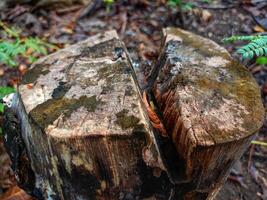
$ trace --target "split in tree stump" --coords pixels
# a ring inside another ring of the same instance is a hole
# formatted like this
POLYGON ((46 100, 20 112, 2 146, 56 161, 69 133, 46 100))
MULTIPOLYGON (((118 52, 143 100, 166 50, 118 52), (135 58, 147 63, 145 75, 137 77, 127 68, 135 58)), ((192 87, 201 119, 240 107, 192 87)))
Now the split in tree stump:
POLYGON ((164 39, 158 63, 153 70, 148 83, 153 87, 149 95, 156 97, 154 102, 163 120, 169 139, 160 136, 157 130, 152 127, 141 98, 139 86, 126 51, 115 31, 109 31, 92 37, 84 41, 66 48, 44 58, 35 63, 25 75, 17 93, 6 98, 7 107, 5 111, 5 142, 13 163, 13 167, 19 182, 25 189, 39 199, 62 199, 66 200, 109 199, 212 199, 221 185, 225 180, 234 161, 238 159, 263 123, 264 113, 257 84, 245 68, 231 59, 226 50, 209 40, 179 29, 168 28, 164 32, 164 39))

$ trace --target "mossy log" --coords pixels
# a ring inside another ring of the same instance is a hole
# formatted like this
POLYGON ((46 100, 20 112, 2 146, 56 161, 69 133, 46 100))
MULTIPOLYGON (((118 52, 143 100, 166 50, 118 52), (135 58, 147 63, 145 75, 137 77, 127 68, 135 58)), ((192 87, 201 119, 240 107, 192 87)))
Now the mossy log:
POLYGON ((226 178, 233 163, 238 159, 249 145, 251 141, 263 123, 265 113, 261 100, 260 91, 258 86, 252 76, 246 68, 232 59, 227 51, 212 41, 183 30, 174 28, 168 28, 164 30, 164 40, 159 61, 153 71, 157 76, 154 80, 153 90, 160 110, 163 116, 163 120, 166 128, 179 154, 185 165, 184 176, 175 181, 182 183, 181 187, 185 189, 183 195, 190 199, 212 199, 226 178))
POLYGON ((30 193, 39 199, 60 199, 69 200, 106 199, 110 200, 125 199, 212 199, 226 178, 230 168, 235 160, 239 158, 263 123, 264 111, 257 85, 244 67, 232 60, 228 53, 214 42, 184 31, 172 28, 164 30, 164 39, 158 63, 153 70, 148 82, 153 87, 149 95, 155 98, 154 104, 157 108, 170 138, 160 136, 157 130, 152 127, 142 100, 137 80, 126 51, 114 30, 99 34, 41 59, 28 70, 18 88, 18 93, 5 98, 7 106, 5 110, 5 143, 11 158, 14 170, 20 185, 30 193))

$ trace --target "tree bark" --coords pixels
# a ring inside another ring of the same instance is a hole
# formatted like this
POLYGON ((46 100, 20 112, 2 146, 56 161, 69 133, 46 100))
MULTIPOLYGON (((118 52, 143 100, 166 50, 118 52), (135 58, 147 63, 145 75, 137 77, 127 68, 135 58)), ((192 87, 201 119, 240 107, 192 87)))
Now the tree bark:
POLYGON ((35 63, 25 75, 16 95, 5 97, 7 107, 5 111, 5 142, 13 164, 13 168, 21 185, 30 193, 39 199, 63 199, 67 200, 82 199, 212 199, 221 185, 225 180, 234 161, 238 159, 263 123, 264 111, 257 85, 244 67, 232 60, 226 51, 213 42, 185 31, 170 28, 164 31, 164 39, 159 61, 148 81, 153 86, 150 95, 155 97, 154 105, 158 108, 169 137, 163 137, 152 126, 143 103, 135 74, 125 49, 114 30, 96 35, 80 43, 68 47, 44 58, 35 63))

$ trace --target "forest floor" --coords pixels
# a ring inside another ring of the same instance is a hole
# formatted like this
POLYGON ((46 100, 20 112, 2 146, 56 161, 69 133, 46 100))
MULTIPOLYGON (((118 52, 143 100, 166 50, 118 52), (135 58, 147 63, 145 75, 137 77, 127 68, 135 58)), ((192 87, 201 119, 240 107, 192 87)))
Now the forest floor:
MULTIPOLYGON (((234 53, 238 45, 228 44, 226 45, 222 43, 222 38, 234 35, 248 35, 257 33, 267 31, 267 1, 213 1, 207 4, 202 1, 196 1, 195 5, 190 11, 184 11, 181 16, 177 8, 171 8, 162 0, 155 1, 139 0, 132 0, 130 1, 117 1, 108 10, 105 6, 96 3, 93 8, 74 5, 66 8, 38 8, 27 5, 18 5, 8 9, 4 12, 0 12, 0 19, 9 25, 15 26, 19 26, 25 36, 29 36, 36 35, 62 47, 85 39, 89 36, 111 29, 116 29, 127 48, 130 53, 134 66, 139 66, 145 74, 150 70, 154 60, 157 58, 160 45, 162 28, 171 26, 183 28, 212 39, 227 48, 236 59, 241 59, 234 53)), ((251 145, 244 155, 236 164, 233 168, 227 182, 217 197, 218 200, 267 200, 267 148, 259 145, 251 145)), ((13 180, 12 173, 9 169, 9 162, 4 151, 1 138, 0 140, 0 188, 0 194, 13 184, 13 180)), ((267 66, 257 65, 252 61, 243 63, 247 66, 261 87, 262 93, 262 97, 265 107, 267 106, 267 66)), ((21 66, 16 68, 11 68, 0 64, 0 86, 4 86, 9 85, 14 86, 18 84, 24 71, 21 66)), ((266 122, 256 139, 263 141, 267 141, 267 124, 266 122)))

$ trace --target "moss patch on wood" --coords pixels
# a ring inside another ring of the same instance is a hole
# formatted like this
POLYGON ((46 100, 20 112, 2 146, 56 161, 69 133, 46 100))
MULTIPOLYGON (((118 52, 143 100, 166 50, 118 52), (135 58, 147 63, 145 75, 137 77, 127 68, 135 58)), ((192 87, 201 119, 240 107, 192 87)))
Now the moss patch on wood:
POLYGON ((136 117, 132 115, 128 115, 129 110, 124 109, 123 110, 116 114, 117 120, 114 122, 117 124, 124 130, 131 128, 133 128, 138 124, 140 120, 136 117))
POLYGON ((50 71, 44 67, 47 65, 38 64, 33 67, 33 68, 29 70, 25 73, 21 82, 22 84, 26 84, 33 83, 38 79, 40 75, 45 75, 49 73, 50 71))
POLYGON ((82 96, 78 99, 70 99, 64 98, 54 99, 50 99, 47 101, 39 105, 30 112, 30 115, 35 122, 42 128, 46 128, 47 126, 51 124, 63 113, 65 118, 67 118, 76 110, 81 107, 85 107, 88 111, 89 112, 94 112, 100 102, 96 101, 96 97, 95 95, 90 97, 84 96, 82 96))

